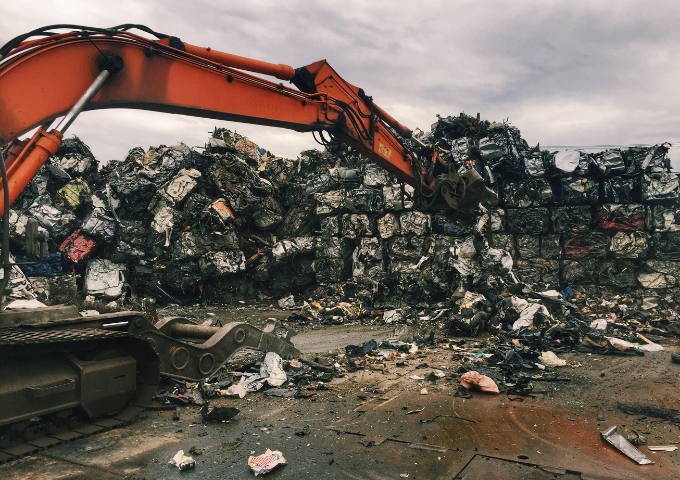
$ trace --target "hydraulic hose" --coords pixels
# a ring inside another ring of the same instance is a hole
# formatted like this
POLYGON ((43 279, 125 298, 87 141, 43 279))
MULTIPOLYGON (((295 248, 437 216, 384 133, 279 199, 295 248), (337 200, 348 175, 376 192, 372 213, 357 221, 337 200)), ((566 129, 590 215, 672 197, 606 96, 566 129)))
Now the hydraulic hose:
POLYGON ((2 176, 3 193, 5 206, 3 214, 2 241, 2 252, 3 276, 2 280, 0 283, 0 303, 4 304, 5 296, 5 290, 9 282, 9 278, 12 268, 9 264, 9 190, 8 179, 4 157, 0 150, 0 172, 2 176))

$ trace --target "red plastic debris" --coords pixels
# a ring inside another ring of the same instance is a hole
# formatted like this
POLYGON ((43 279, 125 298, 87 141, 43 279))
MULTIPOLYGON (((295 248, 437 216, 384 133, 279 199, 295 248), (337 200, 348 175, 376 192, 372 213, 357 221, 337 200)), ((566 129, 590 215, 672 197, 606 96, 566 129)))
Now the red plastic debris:
POLYGON ((93 250, 96 245, 96 242, 85 235, 79 229, 75 231, 60 245, 59 250, 67 259, 75 263, 82 261, 93 250))

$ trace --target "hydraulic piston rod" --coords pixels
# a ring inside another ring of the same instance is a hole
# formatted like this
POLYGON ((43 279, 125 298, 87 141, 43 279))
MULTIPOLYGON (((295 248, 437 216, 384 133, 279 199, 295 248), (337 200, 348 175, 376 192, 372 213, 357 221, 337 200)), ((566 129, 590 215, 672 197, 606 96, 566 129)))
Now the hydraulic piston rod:
POLYGON ((75 119, 82 111, 85 106, 101 88, 112 72, 106 69, 101 71, 94 81, 54 129, 63 134, 68 129, 75 119))
POLYGON ((109 69, 114 70, 122 68, 122 58, 117 62, 108 62, 108 69, 103 69, 83 94, 59 123, 56 128, 49 132, 39 129, 29 143, 32 148, 26 147, 15 157, 10 156, 6 161, 7 170, 9 174, 8 188, 9 196, 9 205, 5 204, 4 193, 0 196, 0 214, 4 213, 6 207, 8 208, 28 184, 45 162, 56 153, 62 142, 63 134, 82 111, 87 103, 92 99, 101 88, 111 73, 109 69))

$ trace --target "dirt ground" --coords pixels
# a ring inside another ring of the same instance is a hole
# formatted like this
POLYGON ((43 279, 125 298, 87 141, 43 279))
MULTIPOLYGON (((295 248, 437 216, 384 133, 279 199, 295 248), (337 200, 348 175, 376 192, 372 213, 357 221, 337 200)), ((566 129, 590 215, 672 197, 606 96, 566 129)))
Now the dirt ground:
MULTIPOLYGON (((680 478, 680 452, 651 452, 648 445, 680 445, 680 429, 667 414, 669 410, 680 410, 680 366, 671 362, 669 353, 680 351, 680 341, 666 337, 661 342, 667 350, 638 356, 609 356, 577 353, 561 355, 569 365, 553 369, 560 381, 536 380, 532 398, 472 392, 471 400, 453 396, 458 388, 457 369, 468 360, 458 360, 462 348, 471 355, 485 338, 480 336, 458 347, 459 338, 419 351, 405 360, 387 361, 385 371, 360 370, 332 380, 325 390, 307 390, 307 398, 279 398, 255 392, 242 399, 222 397, 210 400, 211 405, 234 406, 241 411, 232 421, 204 423, 197 406, 179 407, 180 420, 174 420, 171 410, 147 410, 127 426, 66 444, 0 467, 0 477, 9 479, 162 478, 242 479, 254 476, 246 464, 249 456, 263 453, 267 448, 281 451, 289 463, 268 475, 272 479, 330 478, 339 479, 605 479, 680 478), (645 437, 647 443, 638 449, 657 463, 641 467, 604 442, 599 432, 613 426, 625 436, 632 430, 645 437), (200 449, 195 470, 182 472, 167 463, 179 449, 188 452, 193 447, 200 449), (437 369, 447 375, 435 382, 411 377, 425 377, 437 369)), ((292 339, 305 353, 325 353, 374 338, 379 341, 391 334, 391 328, 354 325, 304 331, 292 339)), ((224 320, 237 319, 257 323, 268 317, 286 318, 288 312, 250 310, 233 313, 213 312, 224 320)))

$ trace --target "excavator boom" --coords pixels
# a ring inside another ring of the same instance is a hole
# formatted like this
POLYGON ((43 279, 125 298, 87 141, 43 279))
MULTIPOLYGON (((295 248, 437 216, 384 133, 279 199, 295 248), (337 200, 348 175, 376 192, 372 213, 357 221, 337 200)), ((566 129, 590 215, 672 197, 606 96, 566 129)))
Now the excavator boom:
MULTIPOLYGON (((483 186, 482 178, 471 171, 467 178, 461 178, 454 172, 445 172, 444 165, 437 160, 436 149, 429 148, 430 155, 419 155, 408 148, 405 142, 412 133, 378 106, 362 90, 348 83, 323 60, 297 70, 286 65, 263 62, 181 42, 178 38, 157 33, 137 25, 156 36, 155 40, 131 33, 124 28, 112 29, 81 28, 64 33, 52 33, 49 27, 31 33, 39 39, 17 38, 1 49, 0 74, 0 144, 13 142, 5 151, 11 203, 45 162, 59 147, 63 133, 75 116, 68 113, 77 104, 83 110, 114 108, 132 108, 272 126, 307 132, 327 132, 332 140, 345 143, 433 200, 445 199, 444 207, 468 210, 476 206, 479 201, 462 198, 483 186), (244 70, 290 80, 297 89, 250 74, 244 70), (14 142, 17 138, 36 127, 41 127, 30 142, 14 142), (91 89, 104 72, 109 72, 93 94, 83 103, 84 93, 91 89), (48 132, 48 124, 65 115, 71 119, 62 129, 63 122, 48 132)), ((0 212, 4 211, 4 201, 0 194, 0 212)))

